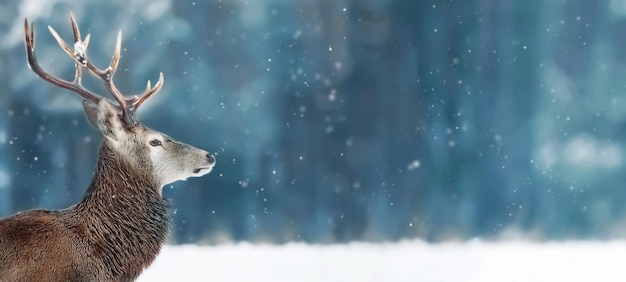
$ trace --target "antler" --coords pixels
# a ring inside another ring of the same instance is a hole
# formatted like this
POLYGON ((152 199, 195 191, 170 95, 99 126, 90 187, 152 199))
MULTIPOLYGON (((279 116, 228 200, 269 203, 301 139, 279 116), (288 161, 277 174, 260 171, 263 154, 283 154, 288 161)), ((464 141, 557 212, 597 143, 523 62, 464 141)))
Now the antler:
POLYGON ((70 18, 74 36, 74 48, 70 47, 58 34, 52 27, 48 26, 48 28, 61 47, 75 62, 76 71, 73 82, 67 81, 49 74, 38 63, 36 59, 34 47, 35 43, 34 28, 28 24, 27 18, 25 21, 25 40, 28 63, 30 67, 38 76, 56 86, 70 90, 78 94, 85 99, 98 104, 102 97, 90 91, 82 86, 82 68, 86 67, 91 74, 100 80, 107 89, 113 96, 118 103, 123 115, 123 119, 128 127, 135 126, 137 122, 134 117, 134 113, 141 104, 150 97, 161 89, 163 84, 163 75, 161 71, 158 81, 153 88, 148 80, 145 91, 139 96, 136 95, 131 98, 127 98, 118 90, 113 81, 113 77, 118 66, 120 56, 121 42, 121 29, 118 33, 114 53, 110 64, 106 69, 102 70, 94 66, 88 58, 87 53, 87 49, 91 34, 87 34, 84 41, 83 41, 75 19, 72 13, 68 11, 70 18))

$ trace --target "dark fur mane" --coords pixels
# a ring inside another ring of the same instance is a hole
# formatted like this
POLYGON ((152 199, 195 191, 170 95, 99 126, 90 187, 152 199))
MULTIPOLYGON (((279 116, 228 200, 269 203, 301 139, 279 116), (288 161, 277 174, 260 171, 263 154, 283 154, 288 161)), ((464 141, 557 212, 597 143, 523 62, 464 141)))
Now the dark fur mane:
POLYGON ((155 259, 167 237, 169 228, 169 204, 159 195, 159 188, 150 177, 141 174, 139 169, 129 164, 105 143, 100 147, 100 156, 94 178, 81 202, 67 209, 58 211, 35 210, 18 214, 0 221, 0 281, 128 281, 136 279, 143 270, 155 259))
POLYGON ((95 176, 82 201, 75 206, 63 211, 68 220, 73 231, 79 233, 98 256, 104 258, 103 262, 106 269, 114 277, 128 279, 134 279, 154 260, 167 236, 169 228, 169 205, 158 192, 159 188, 152 178, 140 169, 128 164, 124 157, 116 154, 105 141, 101 147, 99 161, 96 169, 95 176), (90 219, 85 222, 84 218, 90 219), (119 275, 130 275, 124 277, 119 275))

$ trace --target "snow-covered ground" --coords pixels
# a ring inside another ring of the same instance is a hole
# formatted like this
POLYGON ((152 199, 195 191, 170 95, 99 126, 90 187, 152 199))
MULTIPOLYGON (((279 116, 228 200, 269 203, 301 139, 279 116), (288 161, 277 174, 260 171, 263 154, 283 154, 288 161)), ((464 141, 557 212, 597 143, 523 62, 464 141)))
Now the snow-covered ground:
POLYGON ((166 246, 153 264, 142 275, 138 281, 300 281, 355 281, 359 282, 376 281, 462 282, 467 281, 485 282, 524 281, 626 281, 626 242, 576 242, 554 243, 524 243, 520 242, 492 243, 477 242, 463 243, 429 244, 419 241, 390 244, 375 244, 355 243, 344 245, 319 245, 291 244, 280 246, 243 244, 209 247, 187 246, 166 246))

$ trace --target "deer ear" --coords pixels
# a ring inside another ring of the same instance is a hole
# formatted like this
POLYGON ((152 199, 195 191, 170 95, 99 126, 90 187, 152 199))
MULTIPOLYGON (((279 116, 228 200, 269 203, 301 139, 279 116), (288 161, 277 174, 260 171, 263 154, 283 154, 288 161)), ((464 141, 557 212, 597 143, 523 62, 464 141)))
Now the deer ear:
POLYGON ((95 103, 87 100, 83 100, 83 105, 84 111, 89 121, 94 127, 98 128, 97 122, 98 110, 98 104, 95 103))
POLYGON ((92 125, 99 129, 104 136, 115 141, 117 141, 120 135, 124 132, 124 128, 122 120, 120 119, 121 115, 119 109, 112 105, 105 99, 103 98, 97 104, 93 102, 85 100, 83 102, 83 107, 88 119, 92 125))

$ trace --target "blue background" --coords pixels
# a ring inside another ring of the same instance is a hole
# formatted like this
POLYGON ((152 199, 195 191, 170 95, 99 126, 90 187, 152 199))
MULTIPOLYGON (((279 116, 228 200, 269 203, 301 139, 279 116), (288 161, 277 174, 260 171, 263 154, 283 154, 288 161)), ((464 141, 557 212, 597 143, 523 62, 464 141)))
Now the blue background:
MULTIPOLYGON (((23 42, 23 18, 35 23, 38 60, 50 72, 71 80, 74 66, 45 28, 50 24, 69 42, 72 36, 66 9, 73 10, 83 34, 91 33, 90 58, 103 69, 109 62, 118 28, 123 31, 121 63, 114 81, 126 96, 142 92, 147 80, 157 81, 159 71, 165 74, 165 88, 138 111, 138 118, 148 126, 217 155, 217 165, 210 175, 167 186, 163 194, 173 202, 174 227, 171 242, 216 244, 227 241, 280 242, 297 241, 324 243, 355 241, 393 241, 418 237, 431 241, 520 238, 541 240, 625 238, 626 232, 624 150, 626 135, 626 62, 626 1, 513 1, 393 1, 389 0, 197 1, 141 0, 128 1, 3 1, 0 10, 0 217, 34 208, 60 209, 79 202, 91 179, 101 136, 86 121, 77 95, 50 85, 35 76, 26 65, 23 42)), ((104 95, 103 88, 92 80, 84 84, 104 95)))

